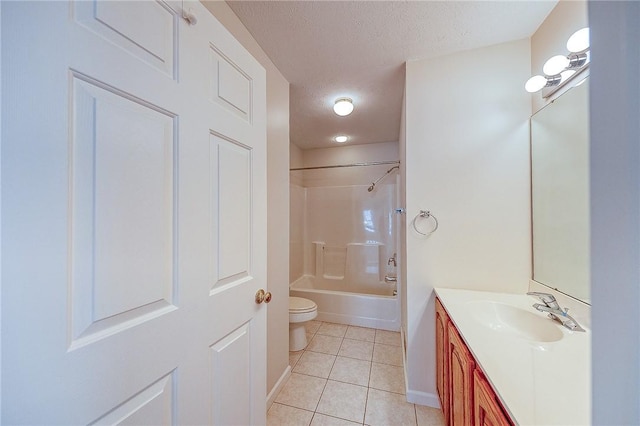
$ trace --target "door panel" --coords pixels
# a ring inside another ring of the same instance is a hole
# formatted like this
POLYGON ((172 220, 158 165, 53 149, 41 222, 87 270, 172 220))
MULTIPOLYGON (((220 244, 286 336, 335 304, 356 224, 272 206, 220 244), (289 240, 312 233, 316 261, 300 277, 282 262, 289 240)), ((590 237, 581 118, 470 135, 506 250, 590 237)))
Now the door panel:
POLYGON ((223 52, 219 47, 212 43, 210 47, 211 66, 210 91, 211 100, 217 103, 229 111, 250 122, 251 120, 251 112, 250 108, 252 97, 252 84, 250 76, 242 69, 240 65, 233 63, 223 52))
POLYGON ((172 302, 176 289, 175 274, 177 255, 175 248, 175 201, 178 195, 175 186, 174 171, 177 167, 175 152, 177 148, 175 116, 139 99, 133 99, 114 88, 101 85, 81 75, 73 75, 72 84, 70 166, 71 183, 69 193, 71 208, 69 219, 71 246, 69 264, 71 268, 71 309, 72 347, 76 347, 84 341, 102 337, 136 324, 143 318, 148 320, 175 307, 172 302))
POLYGON ((103 416, 90 424, 93 425, 111 425, 115 424, 126 425, 162 425, 175 424, 175 397, 173 371, 136 394, 103 416))
POLYGON ((128 2, 88 0, 75 3, 73 10, 77 22, 104 38, 126 50, 131 54, 151 65, 174 79, 178 45, 178 29, 179 19, 169 5, 162 2, 150 1, 142 1, 128 2))
POLYGON ((214 215, 218 217, 217 229, 217 285, 236 281, 250 275, 250 256, 251 232, 249 219, 251 215, 251 148, 242 145, 216 136, 212 136, 214 166, 218 171, 216 183, 212 188, 214 215))
POLYGON ((250 374, 251 364, 250 354, 251 346, 251 329, 248 323, 243 325, 211 346, 212 366, 211 384, 212 388, 212 424, 221 425, 250 425, 252 420, 250 411, 246 408, 251 406, 251 378, 250 374), (229 392, 229 384, 233 384, 234 392, 229 392))
POLYGON ((3 44, 2 234, 2 423, 33 424, 201 424, 238 421, 259 424, 265 423, 266 308, 254 302, 255 291, 266 286, 266 95, 265 71, 198 1, 184 3, 198 18, 197 26, 182 20, 181 2, 22 2, 2 3, 3 44), (210 99, 212 45, 229 65, 217 79, 224 102, 210 99))

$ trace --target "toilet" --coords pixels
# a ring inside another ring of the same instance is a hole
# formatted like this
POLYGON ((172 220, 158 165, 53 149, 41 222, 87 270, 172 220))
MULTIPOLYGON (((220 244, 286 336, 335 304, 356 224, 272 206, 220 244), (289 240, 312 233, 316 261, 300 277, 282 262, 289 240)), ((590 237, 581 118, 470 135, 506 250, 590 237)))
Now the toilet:
POLYGON ((304 349, 307 345, 307 340, 306 336, 305 323, 317 317, 317 307, 316 303, 308 299, 297 297, 289 297, 289 351, 298 351, 304 349))

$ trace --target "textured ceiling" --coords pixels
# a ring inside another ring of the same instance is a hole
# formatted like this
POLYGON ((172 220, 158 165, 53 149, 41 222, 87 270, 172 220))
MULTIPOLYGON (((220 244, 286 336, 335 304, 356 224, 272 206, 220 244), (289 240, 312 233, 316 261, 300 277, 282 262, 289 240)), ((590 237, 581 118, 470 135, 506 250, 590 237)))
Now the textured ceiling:
POLYGON ((399 137, 401 109, 404 87, 404 63, 409 60, 431 58, 461 51, 529 37, 533 34, 558 1, 547 1, 239 1, 227 2, 291 85, 290 90, 290 141, 303 149, 336 146, 332 138, 339 134, 349 135, 349 144, 356 144, 397 141, 399 137), (342 96, 352 97, 356 109, 349 117, 339 117, 331 111, 335 99, 342 96))

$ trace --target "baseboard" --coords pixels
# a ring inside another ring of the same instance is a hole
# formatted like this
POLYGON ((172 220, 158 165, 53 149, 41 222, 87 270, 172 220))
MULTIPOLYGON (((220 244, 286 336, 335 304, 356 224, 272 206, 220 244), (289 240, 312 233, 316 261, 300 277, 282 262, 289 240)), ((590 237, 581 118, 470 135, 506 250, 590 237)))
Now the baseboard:
POLYGON ((291 374, 291 366, 288 365, 285 370, 272 389, 267 396, 267 410, 270 408, 278 394, 287 381, 291 374))
POLYGON ((406 367, 407 362, 406 357, 405 334, 403 326, 401 329, 402 346, 403 356, 403 363, 405 382, 405 386, 406 396, 407 402, 426 406, 441 409, 439 398, 437 394, 429 393, 418 391, 410 390, 408 386, 407 374, 406 367))
POLYGON ((441 408, 439 398, 437 394, 422 392, 421 391, 407 390, 406 395, 407 401, 411 403, 417 404, 439 409, 441 408))
POLYGON ((402 353, 403 363, 404 377, 405 385, 405 395, 408 395, 409 386, 408 383, 407 364, 406 343, 406 336, 405 332, 404 327, 400 326, 401 340, 402 353))

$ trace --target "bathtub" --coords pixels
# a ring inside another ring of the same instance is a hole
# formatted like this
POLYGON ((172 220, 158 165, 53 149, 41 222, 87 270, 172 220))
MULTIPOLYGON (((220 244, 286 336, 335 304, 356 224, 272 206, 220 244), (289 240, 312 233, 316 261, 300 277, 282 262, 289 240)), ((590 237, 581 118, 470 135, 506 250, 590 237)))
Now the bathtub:
POLYGON ((400 311, 399 298, 393 294, 396 289, 396 285, 382 282, 364 285, 337 280, 305 275, 293 282, 290 286, 290 295, 309 299, 314 301, 318 306, 318 315, 316 320, 395 331, 400 330, 400 311))

